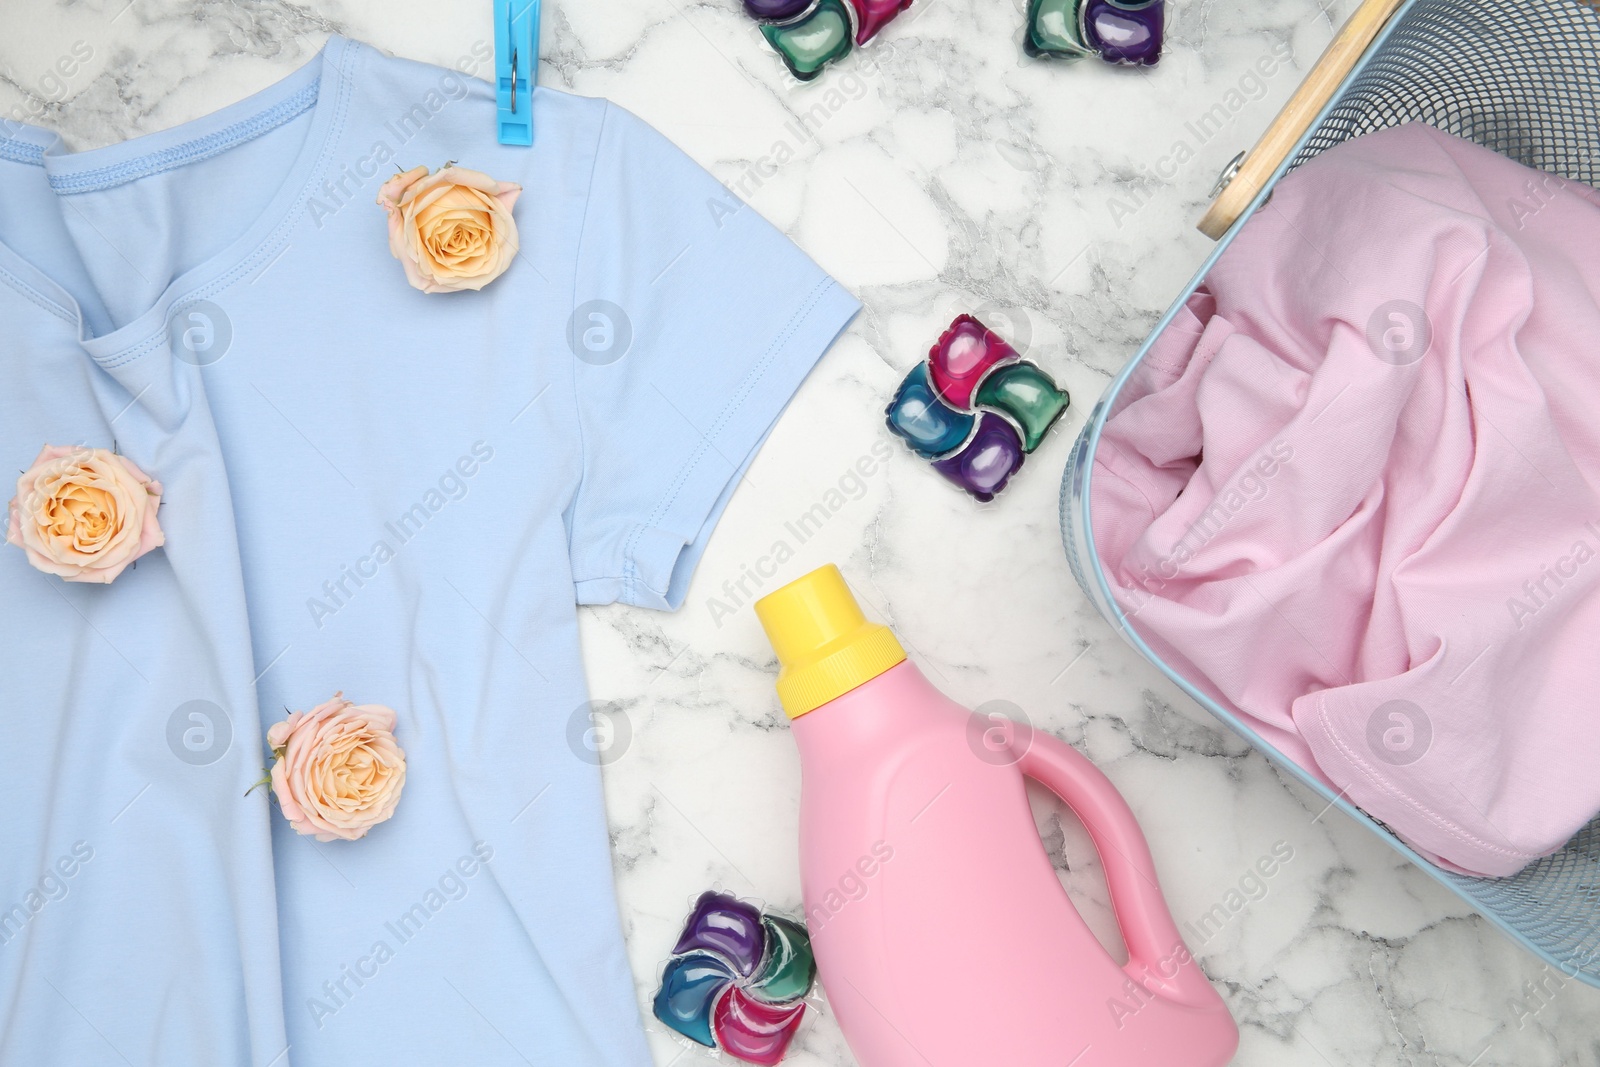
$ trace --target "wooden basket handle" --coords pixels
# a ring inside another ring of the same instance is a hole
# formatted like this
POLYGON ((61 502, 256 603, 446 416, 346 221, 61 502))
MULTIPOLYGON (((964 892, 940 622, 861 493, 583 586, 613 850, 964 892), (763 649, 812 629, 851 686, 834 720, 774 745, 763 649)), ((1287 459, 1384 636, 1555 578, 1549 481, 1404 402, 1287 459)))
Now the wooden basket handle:
POLYGON ((1211 239, 1219 239, 1240 216, 1341 85, 1364 52, 1404 0, 1364 0, 1333 39, 1287 103, 1252 148, 1235 159, 1222 178, 1210 208, 1197 227, 1211 239))

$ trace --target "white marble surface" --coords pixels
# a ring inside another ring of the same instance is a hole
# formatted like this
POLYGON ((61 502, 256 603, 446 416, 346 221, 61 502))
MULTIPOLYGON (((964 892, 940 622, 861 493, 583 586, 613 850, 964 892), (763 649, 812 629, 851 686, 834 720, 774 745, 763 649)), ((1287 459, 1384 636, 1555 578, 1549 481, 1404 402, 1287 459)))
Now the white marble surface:
MULTIPOLYGON (((733 0, 545 0, 543 82, 622 103, 655 125, 787 231, 864 302, 865 310, 805 386, 730 505, 680 613, 617 609, 585 612, 583 630, 593 695, 625 707, 633 737, 604 770, 621 910, 643 1007, 692 896, 712 884, 797 910, 797 761, 771 686, 775 663, 737 582, 780 539, 795 552, 784 577, 834 560, 937 684, 971 706, 1002 698, 1099 761, 1141 816, 1180 927, 1222 902, 1243 904, 1217 933, 1190 942, 1242 1026, 1238 1065, 1571 1065, 1600 1063, 1600 993, 1551 973, 1427 877, 1249 751, 1121 644, 1073 585, 1059 545, 1055 494, 1069 445, 1093 401, 1210 247, 1192 227, 1216 172, 1266 125, 1353 3, 1318 9, 1308 0, 1180 1, 1172 9, 1169 54, 1154 72, 1049 65, 1021 57, 1022 0, 921 0, 872 46, 808 87, 790 80, 733 0), (783 525, 818 502, 883 433, 879 413, 895 384, 955 312, 977 309, 1072 389, 1078 405, 997 506, 975 508, 900 450, 802 544, 783 525), (1235 105, 1221 131, 1203 140, 1189 124, 1216 104, 1235 105), (1269 881, 1250 882, 1251 866, 1278 846, 1294 855, 1269 881), (1287 46, 1294 61, 1264 80, 1249 74, 1257 60, 1287 46), (797 134, 800 113, 813 114, 814 136, 797 134)), ((74 147, 96 146, 189 120, 260 89, 308 59, 330 31, 410 57, 452 65, 490 35, 490 0, 328 0, 223 4, 215 0, 0 1, 0 113, 58 128, 74 147), (93 56, 67 77, 54 67, 81 40, 93 56)), ((1037 796, 1035 813, 1058 866, 1101 930, 1113 930, 1090 848, 1072 818, 1037 796)), ((853 1062, 826 1009, 806 1026, 788 1062, 803 1067, 853 1062)), ((659 1064, 701 1062, 651 1022, 651 1041, 659 1064)), ((949 975, 942 994, 959 1006, 959 976, 949 975)))

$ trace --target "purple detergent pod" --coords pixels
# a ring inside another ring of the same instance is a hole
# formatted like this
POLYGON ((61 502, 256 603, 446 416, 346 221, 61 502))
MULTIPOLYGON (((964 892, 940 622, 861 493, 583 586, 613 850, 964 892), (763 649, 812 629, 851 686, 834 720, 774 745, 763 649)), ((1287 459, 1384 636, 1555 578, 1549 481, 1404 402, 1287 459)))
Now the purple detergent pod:
POLYGON ((1018 433, 1006 420, 992 413, 985 413, 981 418, 978 429, 966 446, 954 455, 934 462, 932 467, 981 502, 989 501, 1006 486, 1010 477, 1023 465, 1024 453, 1018 433))
POLYGON ((887 427, 945 477, 981 502, 989 501, 1002 490, 1070 405, 1070 397, 1039 366, 1022 359, 1010 344, 971 315, 959 315, 930 350, 928 358, 910 369, 885 411, 887 427))
POLYGON ((815 981, 815 966, 809 936, 801 923, 762 910, 723 892, 707 891, 698 899, 666 966, 652 1006, 656 1018, 687 1039, 743 1061, 769 1067, 781 1061, 805 1014, 807 997, 815 981))
POLYGON ((1116 0, 1084 0, 1083 25, 1087 42, 1106 62, 1133 65, 1156 65, 1161 53, 1164 33, 1164 0, 1146 0, 1142 3, 1123 3, 1116 0))
POLYGON ((811 5, 814 0, 744 0, 745 11, 754 19, 764 22, 787 22, 801 16, 811 5))
POLYGON ((700 897, 673 951, 676 956, 699 950, 717 953, 734 964, 741 975, 749 975, 759 961, 764 947, 764 934, 758 909, 734 898, 708 891, 700 897))

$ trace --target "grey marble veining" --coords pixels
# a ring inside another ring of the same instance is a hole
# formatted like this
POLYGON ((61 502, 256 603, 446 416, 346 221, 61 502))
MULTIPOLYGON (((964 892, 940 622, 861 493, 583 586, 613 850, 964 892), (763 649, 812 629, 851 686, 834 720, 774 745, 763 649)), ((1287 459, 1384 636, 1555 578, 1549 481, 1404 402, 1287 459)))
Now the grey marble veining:
MULTIPOLYGON (((643 1011, 692 897, 712 885, 797 910, 797 759, 771 686, 775 664, 748 602, 780 581, 759 574, 780 544, 792 555, 781 578, 834 560, 937 684, 970 706, 1003 699, 1095 759, 1125 793, 1146 828, 1175 918, 1240 1022, 1242 1067, 1343 1064, 1535 1067, 1600 1063, 1600 994, 1542 966, 1442 888, 1223 731, 1114 636, 1073 585, 1060 550, 1055 503, 1060 470, 1085 412, 1211 247, 1193 228, 1217 171, 1272 118, 1353 4, 1320 9, 1307 0, 1177 3, 1170 11, 1169 53, 1154 71, 1028 61, 1019 50, 1023 0, 920 0, 873 44, 808 86, 792 82, 733 0, 545 0, 543 82, 583 94, 609 97, 650 121, 789 234, 864 301, 864 312, 805 385, 732 501, 680 613, 586 610, 582 628, 593 695, 623 708, 632 734, 603 768, 621 910, 643 1011), (955 313, 976 310, 1072 389, 1076 407, 996 505, 975 508, 900 449, 859 485, 840 479, 884 437, 879 413, 898 380, 955 313), (785 523, 821 502, 830 518, 802 540, 785 523), (1288 854, 1269 878, 1255 874, 1258 859, 1288 854)), ((0 48, 0 113, 59 129, 74 148, 107 144, 194 118, 258 90, 307 60, 329 32, 342 33, 412 58, 454 65, 491 38, 489 2, 131 0, 42 3, 5 0, 0 48)), ((1037 792, 1034 805, 1046 847, 1098 932, 1116 938, 1093 850, 1072 815, 1037 792)), ((826 1009, 806 1026, 788 1062, 800 1067, 853 1063, 826 1009)), ((651 1022, 659 1064, 702 1062, 651 1022)), ((936 994, 960 1004, 958 977, 936 994)))

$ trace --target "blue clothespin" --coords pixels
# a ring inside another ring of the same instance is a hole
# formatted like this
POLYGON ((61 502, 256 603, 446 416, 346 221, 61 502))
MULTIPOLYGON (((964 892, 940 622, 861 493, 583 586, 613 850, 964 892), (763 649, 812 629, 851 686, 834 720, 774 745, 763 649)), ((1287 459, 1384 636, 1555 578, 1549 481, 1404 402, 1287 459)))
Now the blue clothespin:
POLYGON ((507 145, 532 145, 534 133, 532 107, 533 90, 536 83, 539 45, 540 0, 494 0, 496 75, 498 110, 498 141, 507 145))

